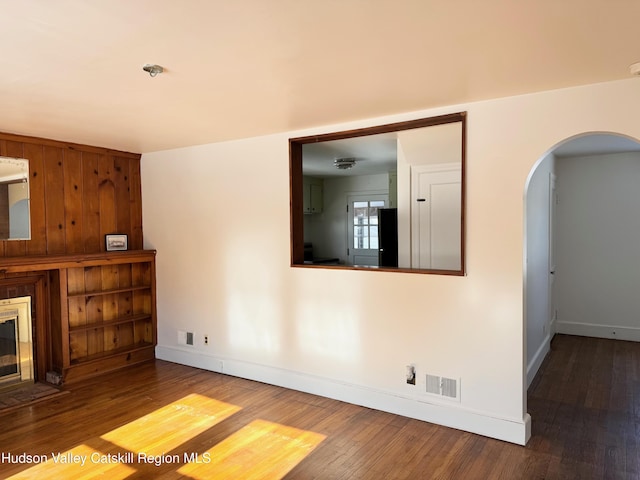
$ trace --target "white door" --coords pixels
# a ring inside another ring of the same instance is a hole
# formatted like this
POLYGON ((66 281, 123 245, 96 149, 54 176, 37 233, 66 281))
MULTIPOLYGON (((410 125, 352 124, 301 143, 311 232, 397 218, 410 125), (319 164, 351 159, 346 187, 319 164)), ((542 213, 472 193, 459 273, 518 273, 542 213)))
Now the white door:
POLYGON ((459 165, 427 165, 411 167, 412 188, 411 193, 411 223, 412 241, 411 264, 412 268, 449 270, 460 270, 461 266, 461 169, 459 165))
POLYGON ((347 256, 349 265, 366 266, 378 266, 378 208, 384 208, 388 203, 388 195, 377 194, 348 195, 347 216, 347 242, 348 247, 347 256))

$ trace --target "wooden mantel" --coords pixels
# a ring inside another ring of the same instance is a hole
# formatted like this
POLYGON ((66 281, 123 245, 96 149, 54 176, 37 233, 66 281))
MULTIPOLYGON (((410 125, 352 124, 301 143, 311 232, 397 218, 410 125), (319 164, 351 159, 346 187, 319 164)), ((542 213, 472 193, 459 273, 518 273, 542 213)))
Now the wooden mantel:
POLYGON ((156 250, 136 250, 134 251, 123 251, 103 252, 91 254, 78 254, 44 255, 16 257, 8 257, 0 258, 0 274, 11 273, 18 273, 42 271, 55 270, 65 268, 96 266, 100 265, 109 264, 137 263, 151 261, 155 256, 156 250))

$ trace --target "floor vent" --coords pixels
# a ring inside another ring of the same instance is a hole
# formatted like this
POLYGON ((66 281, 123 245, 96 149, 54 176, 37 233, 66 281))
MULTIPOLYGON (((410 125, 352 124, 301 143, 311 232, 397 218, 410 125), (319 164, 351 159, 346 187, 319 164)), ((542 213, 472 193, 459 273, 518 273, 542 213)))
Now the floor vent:
POLYGON ((426 393, 428 394, 440 396, 455 400, 460 401, 460 388, 459 390, 460 383, 459 379, 455 379, 426 374, 426 393))

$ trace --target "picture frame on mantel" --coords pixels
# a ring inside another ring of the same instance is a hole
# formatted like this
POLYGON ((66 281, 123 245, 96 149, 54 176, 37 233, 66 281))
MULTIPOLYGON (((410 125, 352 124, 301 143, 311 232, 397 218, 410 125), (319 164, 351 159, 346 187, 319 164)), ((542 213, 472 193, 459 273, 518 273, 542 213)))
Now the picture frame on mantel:
POLYGON ((128 249, 128 236, 125 234, 106 234, 105 239, 106 251, 122 251, 128 249))

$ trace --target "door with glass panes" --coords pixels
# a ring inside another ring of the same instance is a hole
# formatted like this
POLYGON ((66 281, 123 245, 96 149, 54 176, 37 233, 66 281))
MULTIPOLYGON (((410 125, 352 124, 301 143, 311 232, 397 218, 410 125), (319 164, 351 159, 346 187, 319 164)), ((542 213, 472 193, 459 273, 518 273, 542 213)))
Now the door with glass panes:
POLYGON ((366 194, 348 196, 347 215, 347 256, 349 265, 364 266, 378 266, 379 226, 378 209, 387 207, 388 201, 388 195, 380 194, 366 194))

